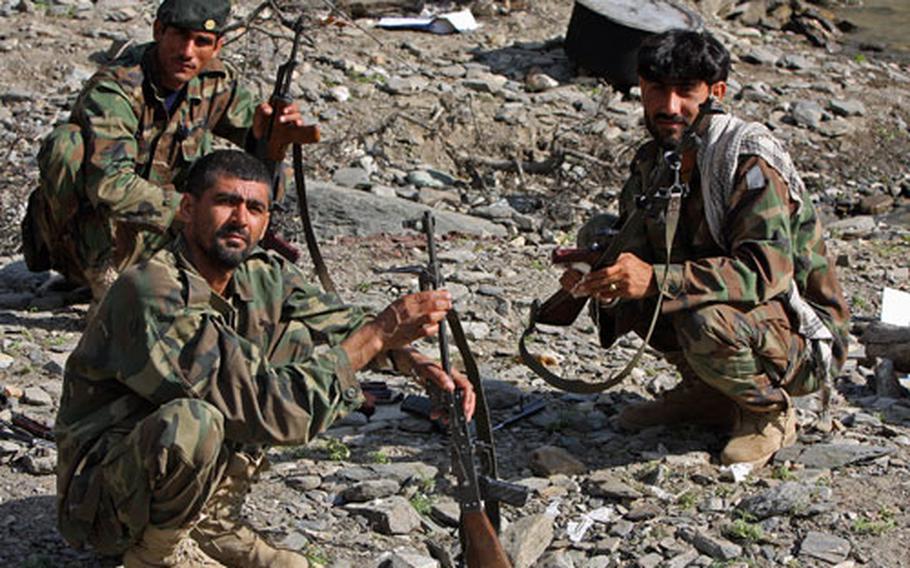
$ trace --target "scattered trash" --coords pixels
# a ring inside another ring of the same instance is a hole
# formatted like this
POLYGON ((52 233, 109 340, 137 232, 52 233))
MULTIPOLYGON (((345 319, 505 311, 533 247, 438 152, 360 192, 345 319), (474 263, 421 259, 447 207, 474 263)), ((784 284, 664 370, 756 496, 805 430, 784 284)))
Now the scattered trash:
POLYGON ((720 470, 723 476, 733 480, 734 483, 740 483, 746 480, 753 470, 753 465, 749 463, 737 463, 729 466, 722 466, 720 470))
POLYGON ((902 326, 910 326, 910 293, 905 292, 891 288, 884 288, 883 292, 880 322, 893 325, 902 326))
POLYGON ((443 35, 455 33, 463 33, 477 30, 479 26, 470 10, 447 13, 435 16, 415 17, 382 17, 376 25, 381 28, 393 30, 410 30, 425 31, 436 34, 443 35))

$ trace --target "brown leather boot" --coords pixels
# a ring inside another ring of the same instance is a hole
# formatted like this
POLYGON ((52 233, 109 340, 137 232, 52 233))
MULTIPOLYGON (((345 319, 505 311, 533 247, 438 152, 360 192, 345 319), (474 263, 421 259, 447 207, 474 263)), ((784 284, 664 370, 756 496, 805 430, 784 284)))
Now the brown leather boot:
POLYGON ((759 413, 739 408, 737 424, 734 429, 730 439, 721 454, 721 462, 726 465, 737 463, 749 463, 756 469, 764 466, 777 451, 796 442, 796 417, 792 405, 788 404, 785 410, 759 413))
POLYGON ((233 456, 226 475, 205 507, 202 519, 194 526, 191 535, 205 553, 230 568, 308 568, 309 564, 306 558, 297 552, 273 547, 254 531, 240 522, 240 515, 243 503, 250 489, 251 482, 258 466, 240 456, 233 456))
POLYGON ((632 404, 624 408, 618 416, 619 426, 629 430, 639 430, 660 425, 668 425, 686 423, 721 429, 728 429, 734 426, 736 418, 736 403, 700 380, 690 379, 682 382, 674 388, 661 394, 656 400, 632 404))
POLYGON ((135 543, 124 553, 123 562, 124 568, 223 568, 219 564, 204 554, 191 539, 188 539, 189 529, 162 529, 148 525, 139 540, 135 543))

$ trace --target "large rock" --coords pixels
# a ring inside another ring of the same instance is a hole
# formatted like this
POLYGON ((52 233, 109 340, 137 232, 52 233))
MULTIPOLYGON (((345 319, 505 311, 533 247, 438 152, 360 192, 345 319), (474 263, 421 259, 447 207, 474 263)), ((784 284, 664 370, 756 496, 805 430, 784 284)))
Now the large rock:
POLYGON ((590 477, 588 487, 588 492, 593 496, 604 497, 619 500, 634 500, 643 497, 642 493, 615 477, 607 470, 601 470, 593 473, 590 477))
POLYGON ((706 532, 689 527, 683 527, 678 531, 678 536, 695 547, 699 551, 717 560, 727 561, 732 560, 741 556, 743 551, 741 547, 725 539, 714 536, 706 532))
POLYGON ((347 505, 346 509, 353 514, 359 515, 367 518, 374 530, 386 535, 409 534, 421 525, 421 519, 408 500, 400 496, 393 496, 388 498, 376 500, 368 503, 347 505))
POLYGON ((528 568, 534 565, 550 544, 553 538, 554 530, 554 517, 546 514, 539 514, 526 517, 521 519, 508 527, 501 537, 501 542, 505 551, 512 561, 513 568, 528 568))
POLYGON ((818 444, 809 446, 797 445, 782 449, 774 457, 775 463, 782 463, 788 461, 802 464, 809 468, 835 469, 850 464, 871 460, 894 452, 893 448, 860 444, 829 443, 831 444, 818 444))
MULTIPOLYGON (((366 236, 381 233, 399 234, 403 232, 402 222, 420 218, 429 207, 398 198, 381 198, 366 192, 349 189, 326 183, 310 182, 307 186, 309 203, 315 230, 319 238, 341 235, 366 236)), ((438 233, 457 232, 476 235, 506 236, 507 232, 504 227, 483 219, 458 213, 443 211, 434 211, 438 233)))
POLYGON ((763 519, 774 516, 786 515, 806 509, 817 497, 820 490, 816 487, 794 482, 787 482, 767 490, 760 494, 745 499, 738 505, 739 509, 759 519, 763 519))
POLYGON ((564 449, 554 446, 543 446, 531 452, 530 457, 530 468, 535 474, 543 476, 549 476, 557 474, 575 475, 584 473, 587 469, 585 465, 571 454, 564 449))
POLYGON ((834 564, 844 561, 850 553, 851 546, 848 540, 832 535, 815 531, 810 531, 806 536, 800 545, 799 556, 806 556, 834 564))
POLYGON ((342 498, 347 502, 366 502, 393 495, 399 490, 400 486, 398 482, 392 479, 377 479, 375 480, 369 480, 358 483, 346 489, 342 493, 342 498))

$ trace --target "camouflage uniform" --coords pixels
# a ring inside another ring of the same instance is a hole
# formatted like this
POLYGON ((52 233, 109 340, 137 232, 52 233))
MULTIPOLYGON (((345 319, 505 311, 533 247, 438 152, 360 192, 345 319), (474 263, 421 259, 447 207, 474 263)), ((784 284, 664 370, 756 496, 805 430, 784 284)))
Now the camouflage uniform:
POLYGON ((117 61, 97 72, 88 82, 75 103, 68 122, 57 127, 44 142, 39 154, 40 186, 32 193, 23 227, 24 252, 31 270, 54 268, 74 283, 87 284, 87 273, 112 268, 118 270, 162 247, 179 203, 179 194, 174 190, 195 160, 212 150, 213 134, 252 150, 256 143, 250 130, 256 106, 251 94, 239 86, 233 72, 216 58, 183 87, 169 109, 166 94, 155 83, 155 43, 130 48, 117 61))
POLYGON ((59 529, 73 546, 89 544, 104 553, 122 553, 148 524, 165 528, 180 528, 192 522, 225 476, 239 464, 257 464, 263 445, 303 444, 362 402, 361 391, 340 342, 367 320, 365 314, 308 284, 301 271, 277 255, 258 249, 235 272, 224 297, 215 293, 185 258, 182 237, 147 260, 125 271, 108 293, 66 366, 63 395, 55 429, 59 451, 58 472, 59 529))
MULTIPOLYGON (((807 193, 799 209, 791 201, 788 186, 779 173, 759 157, 741 154, 723 228, 728 245, 720 246, 709 232, 698 169, 694 169, 689 184, 692 192, 684 199, 667 275, 667 289, 660 318, 650 343, 679 367, 684 379, 700 379, 748 409, 759 412, 782 408, 786 399, 782 391, 798 396, 819 389, 819 380, 807 357, 806 341, 798 332, 795 317, 784 300, 792 281, 834 335, 833 356, 839 366, 846 358, 848 311, 832 262, 828 259, 821 226, 807 193)), ((632 329, 644 337, 656 299, 623 303, 611 310, 594 308, 593 314, 600 324, 602 345, 609 346, 615 338, 632 329)), ((665 263, 665 223, 662 215, 648 215, 623 249, 654 265, 656 282, 661 282, 665 263)), ((636 197, 643 194, 659 160, 658 145, 652 141, 640 148, 632 165, 632 172, 621 193, 621 218, 636 206, 636 197)))

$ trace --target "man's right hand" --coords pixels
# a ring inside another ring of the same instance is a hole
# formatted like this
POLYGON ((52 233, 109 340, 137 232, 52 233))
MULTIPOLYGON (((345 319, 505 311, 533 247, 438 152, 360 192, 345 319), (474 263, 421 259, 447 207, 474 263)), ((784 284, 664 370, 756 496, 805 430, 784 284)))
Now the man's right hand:
POLYGON ((439 324, 445 318, 447 313, 452 307, 452 301, 450 293, 445 290, 432 290, 403 296, 391 304, 377 316, 373 323, 379 331, 383 352, 404 347, 415 340, 434 335, 438 332, 439 324))
POLYGON ((381 353, 402 348, 416 340, 437 334, 440 323, 452 307, 451 294, 445 290, 434 290, 407 295, 393 302, 373 320, 356 331, 341 344, 348 355, 354 371, 363 368, 372 358, 381 353))

